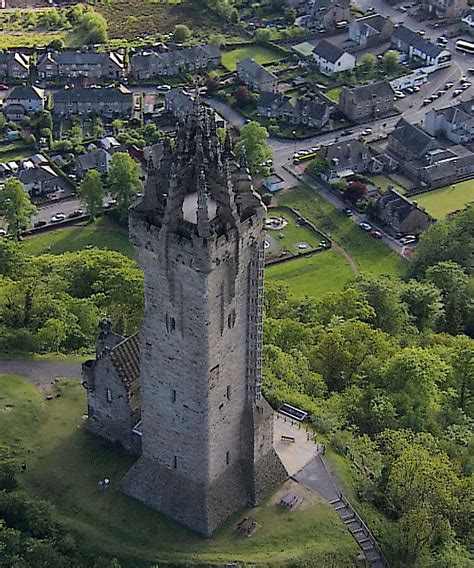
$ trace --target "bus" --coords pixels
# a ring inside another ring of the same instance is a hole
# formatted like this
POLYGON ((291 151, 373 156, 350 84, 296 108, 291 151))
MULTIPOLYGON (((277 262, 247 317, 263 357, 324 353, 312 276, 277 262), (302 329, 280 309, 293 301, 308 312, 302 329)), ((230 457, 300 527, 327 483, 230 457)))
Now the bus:
POLYGON ((474 43, 464 40, 458 40, 455 46, 458 51, 461 51, 467 53, 474 54, 474 43))

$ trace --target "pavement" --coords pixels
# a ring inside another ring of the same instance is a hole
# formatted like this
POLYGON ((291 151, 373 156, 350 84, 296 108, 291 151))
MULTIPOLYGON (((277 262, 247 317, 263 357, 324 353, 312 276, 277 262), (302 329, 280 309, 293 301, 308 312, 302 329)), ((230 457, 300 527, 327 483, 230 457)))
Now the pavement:
POLYGON ((274 445, 275 449, 286 469, 290 477, 294 475, 313 459, 317 452, 317 446, 312 434, 307 432, 304 424, 293 421, 288 417, 275 412, 274 427, 274 445), (293 439, 293 441, 282 439, 282 436, 293 439))

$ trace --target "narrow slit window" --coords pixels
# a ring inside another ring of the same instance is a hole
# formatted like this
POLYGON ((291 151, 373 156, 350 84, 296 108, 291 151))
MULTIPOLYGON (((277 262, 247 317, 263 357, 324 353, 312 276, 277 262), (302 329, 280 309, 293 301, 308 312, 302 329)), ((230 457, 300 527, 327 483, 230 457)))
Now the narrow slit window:
POLYGON ((106 389, 106 394, 107 402, 110 403, 112 402, 112 391, 110 389, 106 389))
POLYGON ((178 459, 176 455, 175 454, 173 462, 174 468, 175 469, 177 469, 178 465, 178 459))

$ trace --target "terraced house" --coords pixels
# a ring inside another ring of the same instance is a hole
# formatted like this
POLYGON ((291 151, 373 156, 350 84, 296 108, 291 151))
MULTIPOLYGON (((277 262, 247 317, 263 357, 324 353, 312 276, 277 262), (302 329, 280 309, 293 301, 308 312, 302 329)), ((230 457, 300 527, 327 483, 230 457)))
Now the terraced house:
POLYGON ((123 116, 130 116, 133 104, 133 96, 132 92, 123 86, 117 87, 95 88, 80 88, 64 89, 55 93, 53 97, 53 113, 57 115, 64 116, 73 114, 82 115, 86 115, 95 114, 106 117, 123 116))
POLYGON ((187 48, 165 52, 150 51, 135 55, 131 58, 130 67, 132 77, 139 80, 144 80, 159 76, 170 76, 218 66, 221 58, 220 47, 216 44, 205 44, 194 46, 187 48))
POLYGON ((381 44, 390 40, 391 34, 393 33, 394 25, 390 19, 379 14, 374 14, 353 21, 349 26, 349 39, 362 49, 381 44))
POLYGON ((275 92, 277 87, 277 77, 251 58, 249 57, 237 63, 237 75, 240 81, 251 88, 253 90, 259 92, 275 92))
POLYGON ((100 53, 92 52, 70 51, 65 51, 61 52, 46 52, 37 64, 37 75, 39 79, 49 79, 57 77, 88 77, 98 79, 104 78, 117 79, 123 76, 125 72, 125 68, 123 56, 116 52, 106 52, 100 53))
POLYGON ((422 62, 427 73, 433 72, 451 65, 451 54, 448 49, 443 48, 419 35, 419 34, 403 25, 395 26, 392 36, 392 47, 404 54, 410 60, 417 60, 422 62))
POLYGON ((30 56, 19 52, 13 52, 0 52, 0 79, 28 79, 30 72, 30 56))
POLYGON ((440 109, 433 109, 428 112, 425 118, 425 129, 430 135, 443 137, 456 144, 470 143, 474 141, 474 98, 456 105, 440 109))
POLYGON ((330 118, 331 108, 326 102, 317 102, 302 100, 304 99, 291 100, 283 95, 274 93, 265 92, 260 95, 257 107, 257 114, 262 117, 273 118, 286 123, 294 125, 302 125, 318 129, 324 126, 328 123, 330 118))
POLYGON ((386 115, 394 112, 395 108, 394 101, 394 92, 388 81, 380 81, 372 84, 352 88, 343 87, 339 100, 338 106, 340 111, 349 119, 353 121, 359 121, 364 119, 373 118, 386 115))

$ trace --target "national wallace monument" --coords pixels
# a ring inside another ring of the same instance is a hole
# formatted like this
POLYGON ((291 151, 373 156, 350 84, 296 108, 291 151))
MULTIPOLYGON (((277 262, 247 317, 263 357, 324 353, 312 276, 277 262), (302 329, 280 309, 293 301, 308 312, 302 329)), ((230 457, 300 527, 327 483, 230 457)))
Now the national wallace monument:
POLYGON ((236 163, 229 136, 222 145, 217 134, 213 113, 198 104, 179 127, 174 148, 166 141, 160 162, 151 168, 143 197, 130 210, 130 235, 145 276, 145 313, 139 333, 127 338, 115 334, 107 320, 102 320, 95 359, 83 365, 84 383, 88 393, 89 430, 140 455, 120 484, 120 490, 207 537, 231 514, 241 508, 258 504, 264 495, 285 480, 287 474, 273 447, 273 412, 261 394, 262 330, 265 208, 254 188, 245 160, 236 163))

